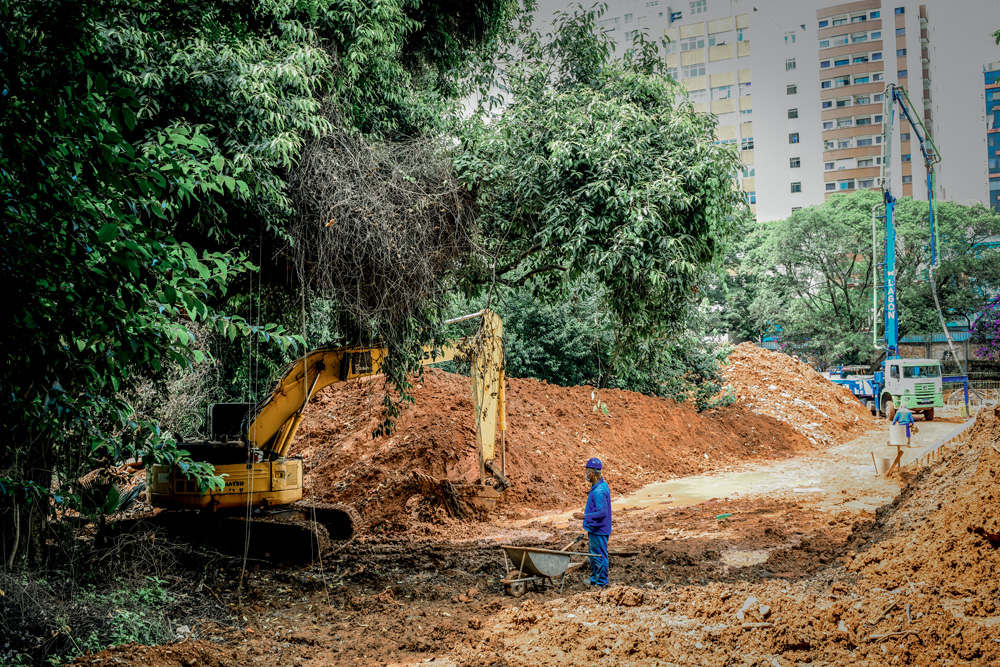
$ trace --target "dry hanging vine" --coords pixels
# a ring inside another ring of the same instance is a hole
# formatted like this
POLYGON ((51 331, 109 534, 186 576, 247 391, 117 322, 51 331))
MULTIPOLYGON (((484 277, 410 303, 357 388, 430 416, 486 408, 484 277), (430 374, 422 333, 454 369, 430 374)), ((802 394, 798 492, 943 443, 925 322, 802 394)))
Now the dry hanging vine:
MULTIPOLYGON (((471 194, 458 180, 442 146, 426 139, 386 143, 373 142, 345 130, 343 121, 331 116, 331 123, 338 129, 307 146, 290 178, 291 193, 298 212, 291 228, 292 244, 288 251, 300 272, 301 287, 311 294, 335 299, 346 342, 367 344, 376 339, 389 351, 385 372, 387 384, 405 398, 406 376, 419 369, 419 348, 433 336, 436 306, 447 273, 463 265, 470 258, 476 214, 471 194)), ((387 415, 391 420, 399 410, 386 396, 387 415)))

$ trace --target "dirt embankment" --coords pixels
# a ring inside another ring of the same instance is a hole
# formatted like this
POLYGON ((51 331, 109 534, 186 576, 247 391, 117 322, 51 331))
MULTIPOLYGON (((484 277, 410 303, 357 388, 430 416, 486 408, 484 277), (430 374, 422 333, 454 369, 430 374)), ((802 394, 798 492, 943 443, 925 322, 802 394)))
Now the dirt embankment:
POLYGON ((785 354, 759 348, 751 343, 742 343, 734 349, 722 371, 735 391, 739 402, 758 414, 769 416, 788 424, 817 444, 840 444, 860 435, 877 424, 871 414, 847 389, 832 383, 808 365, 785 354))
POLYGON ((848 569, 857 572, 877 585, 890 590, 912 585, 921 590, 936 590, 966 602, 964 613, 975 616, 1000 614, 1000 451, 1000 420, 992 410, 982 410, 966 443, 949 455, 944 464, 925 472, 908 486, 892 505, 883 510, 887 515, 882 538, 873 548, 856 555, 848 564, 848 569))
MULTIPOLYGON (((737 405, 700 414, 690 405, 620 390, 600 391, 599 400, 607 406, 608 414, 595 406, 591 387, 561 387, 533 380, 510 378, 507 391, 507 472, 513 484, 504 494, 496 509, 501 516, 528 516, 534 511, 576 505, 586 490, 582 472, 585 460, 596 455, 606 463, 605 475, 616 495, 628 493, 649 482, 716 469, 758 459, 781 458, 812 447, 807 439, 785 424, 737 405)), ((309 411, 295 450, 306 458, 308 493, 322 500, 353 503, 371 524, 393 529, 409 525, 419 508, 411 470, 444 479, 474 481, 478 473, 469 378, 430 369, 413 391, 415 402, 403 410, 392 437, 370 437, 382 414, 377 387, 364 383, 338 384, 317 397, 309 411)))
POLYGON ((845 569, 836 561, 800 581, 775 579, 741 582, 717 572, 706 585, 615 586, 605 591, 560 599, 528 600, 500 611, 474 647, 464 646, 456 650, 457 665, 489 664, 498 660, 513 666, 600 664, 695 664, 721 667, 736 664, 775 665, 815 664, 876 666, 901 664, 1000 665, 1000 534, 1000 453, 993 449, 1000 443, 1000 419, 984 410, 969 441, 940 464, 914 478, 897 501, 879 511, 877 520, 866 528, 857 523, 855 533, 841 545, 855 547, 842 558, 845 569))

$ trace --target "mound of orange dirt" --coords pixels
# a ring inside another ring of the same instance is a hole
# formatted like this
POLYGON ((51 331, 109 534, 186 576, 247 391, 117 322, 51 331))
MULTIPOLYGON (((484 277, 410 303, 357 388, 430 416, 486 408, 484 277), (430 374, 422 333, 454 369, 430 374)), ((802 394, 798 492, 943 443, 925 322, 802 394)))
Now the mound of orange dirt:
POLYGON ((1000 450, 1000 420, 992 411, 983 409, 966 442, 948 454, 944 461, 914 480, 889 510, 883 538, 871 548, 856 555, 847 567, 861 573, 889 590, 912 584, 924 590, 939 590, 960 599, 969 598, 971 606, 963 611, 970 616, 997 616, 1000 612, 1000 450))
POLYGON ((840 444, 860 435, 876 423, 870 412, 846 389, 831 382, 808 365, 785 354, 766 350, 748 342, 738 345, 730 355, 722 372, 734 389, 739 401, 758 414, 766 415, 787 423, 815 443, 840 444))
MULTIPOLYGON (((625 494, 651 482, 739 464, 756 459, 784 457, 811 447, 806 438, 776 420, 735 405, 699 414, 691 405, 620 390, 601 390, 599 400, 607 405, 608 415, 595 407, 591 387, 561 387, 533 380, 509 378, 507 393, 507 474, 512 483, 497 505, 499 515, 528 516, 535 510, 578 506, 587 493, 582 468, 587 459, 597 455, 605 464, 605 475, 615 495, 625 494)), ((394 528, 409 526, 419 509, 420 500, 411 470, 443 479, 474 481, 478 474, 470 380, 464 376, 429 369, 413 391, 414 403, 403 410, 392 436, 372 438, 373 431, 382 418, 379 385, 368 383, 337 384, 326 390, 312 402, 293 452, 306 458, 308 493, 320 500, 352 503, 371 524, 394 528)))

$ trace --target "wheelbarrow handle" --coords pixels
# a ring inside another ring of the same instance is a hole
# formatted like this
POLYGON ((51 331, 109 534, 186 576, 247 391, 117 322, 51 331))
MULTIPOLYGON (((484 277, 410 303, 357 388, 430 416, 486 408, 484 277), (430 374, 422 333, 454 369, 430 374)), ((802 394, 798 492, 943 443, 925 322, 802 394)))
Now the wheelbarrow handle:
POLYGON ((575 544, 580 541, 585 537, 585 533, 581 533, 569 543, 559 551, 565 551, 575 544))

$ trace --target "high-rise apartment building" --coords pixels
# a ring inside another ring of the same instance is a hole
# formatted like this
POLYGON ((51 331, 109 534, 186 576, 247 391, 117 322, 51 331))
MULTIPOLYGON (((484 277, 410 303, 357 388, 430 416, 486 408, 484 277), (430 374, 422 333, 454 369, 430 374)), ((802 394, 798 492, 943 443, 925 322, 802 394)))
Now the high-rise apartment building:
POLYGON ((1000 62, 995 62, 984 67, 987 141, 987 161, 989 196, 989 206, 1000 214, 1000 62))
MULTIPOLYGON (((665 57, 668 71, 686 87, 698 110, 713 112, 719 119, 718 141, 739 144, 745 168, 737 176, 759 221, 784 218, 797 208, 822 202, 833 193, 877 187, 882 167, 885 87, 889 84, 904 86, 914 107, 910 111, 924 122, 945 158, 938 168, 937 195, 960 201, 994 201, 1000 191, 986 189, 982 133, 972 131, 974 109, 983 110, 977 99, 983 89, 978 64, 990 59, 976 55, 998 52, 987 28, 977 29, 985 17, 1000 16, 1000 0, 964 0, 960 5, 944 0, 865 0, 835 5, 826 0, 612 0, 598 23, 624 48, 629 48, 637 30, 646 30, 652 38, 663 34, 670 40, 665 57)), ((914 130, 896 112, 888 168, 894 194, 926 198, 926 176, 914 130)), ((988 87, 987 96, 1000 94, 988 87)))

